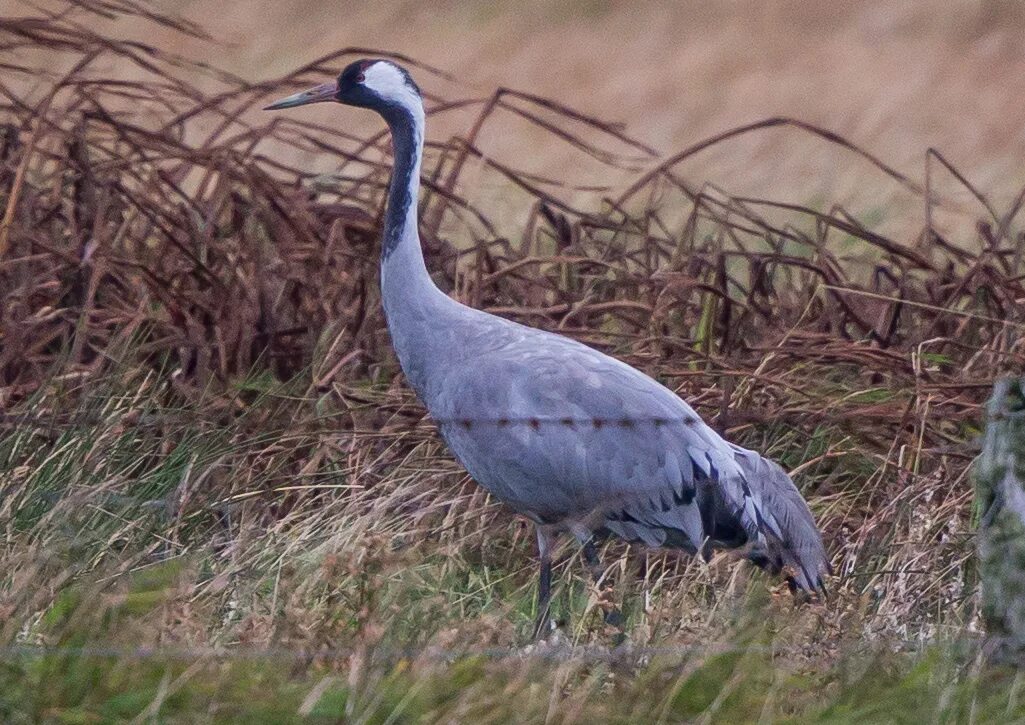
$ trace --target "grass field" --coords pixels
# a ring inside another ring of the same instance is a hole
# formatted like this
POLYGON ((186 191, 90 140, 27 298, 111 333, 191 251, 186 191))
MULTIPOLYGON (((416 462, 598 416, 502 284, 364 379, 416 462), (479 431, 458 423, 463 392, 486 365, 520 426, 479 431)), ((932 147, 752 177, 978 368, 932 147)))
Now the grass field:
POLYGON ((554 607, 560 633, 545 645, 527 645, 534 608, 534 544, 531 528, 487 497, 447 455, 429 418, 405 386, 388 342, 376 287, 377 237, 390 159, 379 127, 328 124, 320 116, 260 116, 253 108, 335 71, 349 56, 327 58, 260 84, 168 53, 203 42, 199 27, 123 0, 89 1, 0 18, 5 77, 0 84, 0 715, 4 722, 208 721, 453 722, 701 721, 1004 722, 1025 718, 1020 675, 982 659, 971 476, 986 399, 996 376, 1025 368, 1025 267, 1019 177, 996 192, 982 191, 942 154, 932 153, 927 177, 814 123, 778 117, 661 152, 634 130, 528 92, 463 91, 427 66, 416 71, 430 93, 431 129, 420 217, 428 264, 445 290, 475 306, 575 337, 629 360, 686 397, 718 431, 777 460, 790 471, 820 521, 836 572, 825 600, 797 602, 781 584, 724 554, 709 563, 607 543, 613 596, 626 613, 626 641, 617 646, 574 547, 560 552, 554 607), (687 162, 707 152, 725 159, 768 131, 845 158, 869 192, 854 203, 796 183, 764 198, 696 173, 687 162), (512 118, 546 161, 509 153, 497 131, 512 118), (123 39, 146 28, 162 49, 123 39))

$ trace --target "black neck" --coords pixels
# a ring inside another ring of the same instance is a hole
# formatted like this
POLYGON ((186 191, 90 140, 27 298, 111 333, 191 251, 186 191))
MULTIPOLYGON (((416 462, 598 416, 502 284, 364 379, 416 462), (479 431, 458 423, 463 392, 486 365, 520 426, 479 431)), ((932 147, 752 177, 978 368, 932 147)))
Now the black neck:
POLYGON ((385 259, 400 245, 404 233, 409 233, 409 229, 416 230, 417 196, 419 185, 419 164, 421 152, 422 130, 415 118, 408 110, 392 106, 382 114, 390 127, 393 141, 394 167, 389 189, 384 225, 382 255, 385 259), (409 214, 413 216, 411 226, 408 218, 409 214))

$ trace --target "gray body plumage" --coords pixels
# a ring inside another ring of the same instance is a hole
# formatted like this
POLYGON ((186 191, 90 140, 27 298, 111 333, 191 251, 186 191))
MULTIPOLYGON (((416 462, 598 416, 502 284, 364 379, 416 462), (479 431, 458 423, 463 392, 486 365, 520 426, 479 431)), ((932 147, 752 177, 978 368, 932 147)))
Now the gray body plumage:
POLYGON ((272 105, 276 109, 325 99, 375 109, 389 123, 396 159, 386 210, 381 269, 382 299, 393 343, 406 378, 434 417, 448 446, 477 482, 494 496, 537 523, 542 557, 539 630, 546 614, 550 575, 550 533, 566 529, 585 544, 585 555, 597 564, 590 541, 594 534, 609 533, 650 546, 671 546, 707 556, 711 549, 745 547, 751 560, 774 572, 785 568, 792 584, 808 591, 820 588, 829 565, 813 516, 791 480, 779 466, 720 437, 677 395, 640 371, 576 341, 469 308, 444 295, 433 283, 424 264, 417 227, 416 208, 425 116, 419 91, 405 71, 386 61, 358 61, 342 72, 335 90, 328 84, 272 105))
POLYGON ((749 546, 754 559, 763 559, 774 570, 786 565, 799 588, 817 589, 827 565, 821 540, 810 511, 789 477, 778 466, 754 452, 729 443, 707 426, 686 402, 653 379, 622 362, 578 342, 474 310, 441 296, 422 319, 405 304, 388 312, 389 323, 403 371, 439 425, 444 440, 474 479, 500 500, 538 523, 570 531, 580 538, 603 530, 649 546, 669 546, 707 555, 711 548, 749 546), (429 325, 433 332, 429 342, 416 333, 429 325))

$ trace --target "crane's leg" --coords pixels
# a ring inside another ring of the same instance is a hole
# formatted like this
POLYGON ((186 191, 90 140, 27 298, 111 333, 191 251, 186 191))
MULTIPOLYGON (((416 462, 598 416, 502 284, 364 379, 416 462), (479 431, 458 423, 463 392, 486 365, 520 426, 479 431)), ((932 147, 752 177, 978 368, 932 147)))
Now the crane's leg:
POLYGON ((535 641, 541 640, 550 633, 550 610, 552 567, 551 551, 554 540, 554 535, 544 527, 538 526, 536 529, 540 562, 540 568, 537 601, 537 612, 533 636, 535 641))
POLYGON ((602 596, 602 606, 605 624, 622 629, 624 622, 623 616, 618 609, 605 598, 609 588, 605 580, 605 570, 601 563, 593 537, 589 536, 582 543, 582 548, 585 561, 602 596))

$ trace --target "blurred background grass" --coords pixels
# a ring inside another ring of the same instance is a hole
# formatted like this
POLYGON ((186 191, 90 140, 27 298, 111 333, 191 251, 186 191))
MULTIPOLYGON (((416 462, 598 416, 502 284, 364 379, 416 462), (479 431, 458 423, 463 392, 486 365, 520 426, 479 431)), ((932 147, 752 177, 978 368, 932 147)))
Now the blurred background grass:
MULTIPOLYGON (((251 2, 193 0, 184 3, 158 2, 155 7, 184 13, 222 44, 191 41, 133 20, 117 22, 117 31, 257 80, 281 75, 317 57, 344 47, 376 47, 413 56, 451 73, 468 94, 485 95, 496 87, 510 87, 563 101, 581 112, 626 126, 631 133, 665 154, 733 126, 774 115, 794 116, 856 140, 905 173, 920 173, 926 148, 938 147, 971 179, 1007 202, 1025 178, 1019 159, 1025 156, 1025 108, 1020 100, 1025 84, 1025 46, 1020 42, 1025 8, 1014 0, 824 3, 807 0, 768 2, 623 2, 588 0, 475 3, 452 0, 383 3, 255 0, 251 2)), ((740 192, 806 199, 844 182, 842 170, 776 137, 734 146, 716 158, 696 159, 686 173, 705 179, 730 182, 740 192)), ((376 125, 360 114, 331 114, 334 123, 376 125)), ((500 140, 500 150, 524 151, 522 136, 500 140)), ((531 145, 529 149, 543 166, 544 155, 531 145)))
MULTIPOLYGON (((794 117, 852 139, 903 173, 922 178, 927 148, 936 148, 998 204, 1009 204, 1025 179, 1019 160, 1025 153, 1025 110, 1019 100, 1025 87, 1025 49, 1020 42, 1025 10, 1017 0, 821 3, 808 0, 709 3, 697 1, 624 3, 607 0, 500 2, 300 2, 191 0, 185 3, 155 1, 154 9, 183 13, 216 42, 186 37, 137 17, 84 21, 117 37, 135 39, 232 72, 251 82, 280 76, 316 58, 345 47, 379 48, 415 57, 453 75, 453 83, 433 85, 444 97, 486 95, 501 86, 556 99, 592 117, 618 123, 664 155, 731 127, 774 115, 794 117)), ((921 208, 892 188, 865 184, 865 167, 824 144, 812 144, 783 130, 752 136, 696 156, 681 167, 683 174, 729 188, 736 195, 809 201, 830 199, 864 214, 875 214, 884 231, 912 235, 921 222, 921 208)), ((618 185, 629 177, 606 168, 591 170, 553 137, 507 118, 486 128, 481 143, 494 159, 514 160, 535 173, 581 165, 579 183, 618 185)), ((322 108, 305 110, 304 116, 363 135, 379 126, 369 115, 322 108)), ((964 224, 979 211, 966 191, 940 177, 939 189, 963 204, 964 224)), ((435 118, 434 131, 443 139, 466 125, 435 118)), ((46 0, 23 6, 21 0, 3 0, 0 8, 47 7, 46 0)), ((326 169, 322 159, 306 158, 310 168, 326 169)), ((500 204, 502 188, 483 199, 500 204)))

